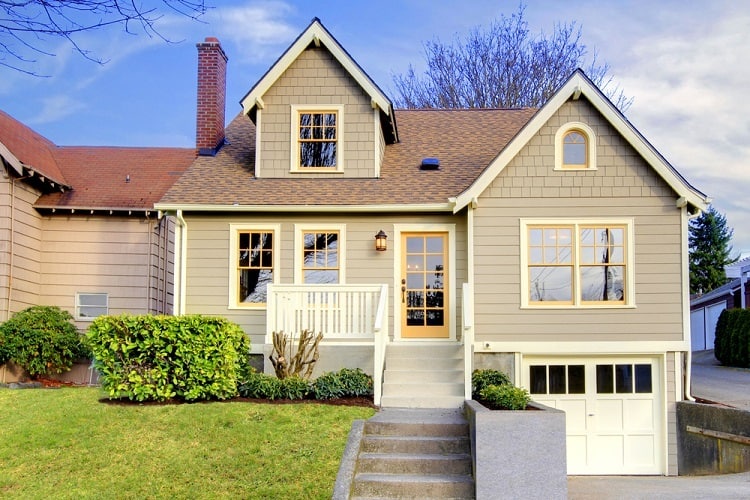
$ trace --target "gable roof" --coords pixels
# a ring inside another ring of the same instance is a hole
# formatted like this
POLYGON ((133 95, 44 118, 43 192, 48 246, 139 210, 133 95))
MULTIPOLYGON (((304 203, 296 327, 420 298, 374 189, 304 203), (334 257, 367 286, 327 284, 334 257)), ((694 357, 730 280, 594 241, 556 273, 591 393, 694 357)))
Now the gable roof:
POLYGON ((228 143, 213 157, 199 157, 156 206, 165 210, 238 211, 297 211, 301 209, 341 211, 437 210, 450 211, 454 208, 450 198, 467 189, 486 167, 528 121, 534 113, 534 108, 518 109, 422 110, 397 110, 400 141, 386 146, 379 178, 257 178, 254 174, 255 148, 255 125, 243 114, 238 115, 227 128, 228 143), (438 157, 441 168, 431 171, 419 170, 421 160, 426 157, 438 157))
POLYGON ((33 206, 40 210, 64 209, 69 210, 103 210, 118 211, 129 210, 146 211, 154 209, 154 205, 182 173, 186 170, 196 157, 196 151, 192 148, 137 148, 115 147, 58 147, 55 151, 55 157, 62 170, 70 181, 73 188, 64 192, 44 193, 33 206))
POLYGON ((566 82, 539 110, 536 114, 468 189, 457 196, 454 211, 459 211, 477 198, 504 169, 526 144, 548 121, 557 110, 571 98, 576 99, 584 96, 643 158, 656 172, 678 195, 677 206, 689 205, 700 210, 706 209, 711 199, 692 186, 687 181, 639 132, 584 73, 581 69, 577 69, 566 82))
POLYGON ((389 124, 389 130, 384 131, 391 142, 396 142, 398 138, 392 102, 322 24, 320 20, 316 17, 243 98, 240 102, 246 115, 251 116, 255 109, 263 106, 262 98, 268 90, 299 56, 308 47, 312 44, 324 46, 352 77, 370 98, 373 107, 380 110, 382 122, 389 124))
POLYGON ((54 156, 55 145, 50 141, 6 113, 0 110, 0 155, 16 172, 19 176, 35 174, 65 188, 69 187, 68 183, 60 169, 54 156))

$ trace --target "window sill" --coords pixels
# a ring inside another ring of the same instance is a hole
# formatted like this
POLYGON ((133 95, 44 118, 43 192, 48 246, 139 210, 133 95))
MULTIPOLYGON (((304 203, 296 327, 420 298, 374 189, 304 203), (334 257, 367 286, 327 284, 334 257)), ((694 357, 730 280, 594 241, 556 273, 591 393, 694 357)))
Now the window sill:
POLYGON ((294 174, 308 174, 313 173, 338 174, 342 174, 344 173, 343 169, 339 169, 332 167, 308 167, 310 168, 298 169, 292 169, 288 172, 294 174))
POLYGON ((552 170, 557 171, 572 171, 576 172, 581 171, 595 171, 598 169, 595 167, 556 167, 552 170))
POLYGON ((227 309, 232 310, 258 311, 264 311, 268 308, 266 302, 261 304, 250 304, 244 305, 232 304, 227 306, 227 309))
POLYGON ((520 309, 525 310, 581 310, 604 309, 618 309, 622 310, 629 309, 635 309, 638 307, 634 304, 595 304, 582 304, 576 305, 564 304, 542 305, 533 305, 525 304, 520 306, 520 309))

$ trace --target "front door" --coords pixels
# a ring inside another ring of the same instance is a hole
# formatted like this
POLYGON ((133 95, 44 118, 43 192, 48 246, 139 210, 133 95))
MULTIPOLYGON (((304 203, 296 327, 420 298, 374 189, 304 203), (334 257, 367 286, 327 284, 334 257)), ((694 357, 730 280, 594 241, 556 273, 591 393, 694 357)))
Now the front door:
POLYGON ((419 233, 402 233, 401 238, 402 257, 401 268, 401 338, 449 338, 448 291, 450 276, 448 266, 448 232, 421 232, 419 233))

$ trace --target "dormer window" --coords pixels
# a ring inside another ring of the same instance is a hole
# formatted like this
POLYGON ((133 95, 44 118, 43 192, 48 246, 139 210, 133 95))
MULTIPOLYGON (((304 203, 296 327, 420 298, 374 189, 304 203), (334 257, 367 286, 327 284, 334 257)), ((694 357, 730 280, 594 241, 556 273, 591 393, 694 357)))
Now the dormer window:
POLYGON ((292 139, 293 148, 291 172, 343 172, 343 149, 341 140, 343 127, 343 106, 292 106, 293 140, 292 139))
POLYGON ((555 170, 596 170, 596 159, 595 136, 593 130, 584 123, 572 122, 564 125, 557 130, 555 141, 555 170))

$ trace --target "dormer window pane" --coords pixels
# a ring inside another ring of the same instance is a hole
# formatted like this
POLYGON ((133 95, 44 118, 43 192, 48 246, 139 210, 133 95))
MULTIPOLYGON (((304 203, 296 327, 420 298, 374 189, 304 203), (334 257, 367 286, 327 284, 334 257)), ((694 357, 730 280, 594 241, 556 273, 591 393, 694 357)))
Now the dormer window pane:
POLYGON ((586 151, 587 147, 586 143, 586 139, 584 135, 577 131, 571 131, 565 135, 563 143, 563 166, 584 167, 587 165, 587 156, 586 151))
POLYGON ((299 153, 300 167, 316 168, 337 167, 337 112, 300 112, 299 117, 299 153))

